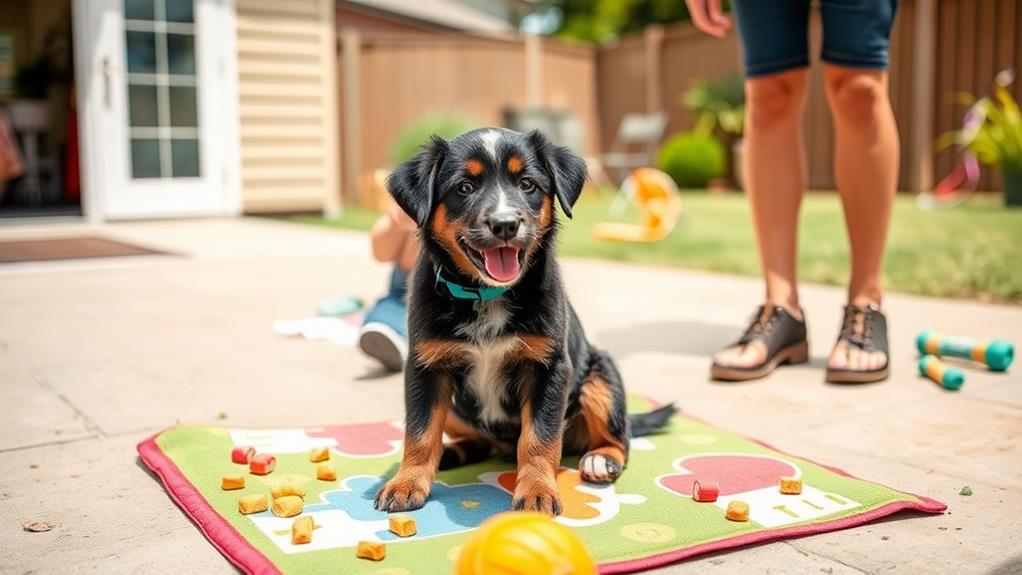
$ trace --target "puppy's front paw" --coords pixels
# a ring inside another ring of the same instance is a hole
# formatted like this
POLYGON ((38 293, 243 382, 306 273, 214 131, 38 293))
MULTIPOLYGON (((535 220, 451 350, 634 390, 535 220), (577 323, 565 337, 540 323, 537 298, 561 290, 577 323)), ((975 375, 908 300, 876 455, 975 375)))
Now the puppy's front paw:
POLYGON ((374 501, 374 506, 377 510, 387 512, 400 512, 414 510, 423 507, 430 492, 430 483, 426 478, 409 477, 399 474, 384 485, 377 494, 374 501))
POLYGON ((552 485, 536 482, 520 482, 515 490, 511 509, 518 511, 522 510, 538 512, 550 516, 559 515, 562 511, 562 506, 558 493, 552 485))
POLYGON ((579 469, 582 479, 587 482, 596 483, 609 483, 615 481, 622 471, 622 464, 614 458, 605 454, 589 452, 582 457, 579 462, 579 469))

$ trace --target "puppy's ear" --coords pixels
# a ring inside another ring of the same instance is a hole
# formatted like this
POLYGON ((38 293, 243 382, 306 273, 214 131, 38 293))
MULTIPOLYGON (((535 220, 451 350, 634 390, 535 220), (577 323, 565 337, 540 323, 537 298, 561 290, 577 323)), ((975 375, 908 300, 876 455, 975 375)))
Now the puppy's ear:
POLYGON ((420 228, 426 224, 436 203, 438 191, 436 185, 437 173, 448 151, 448 142, 437 136, 433 136, 427 143, 423 145, 414 157, 403 164, 388 177, 386 183, 388 191, 405 213, 415 221, 420 228))
POLYGON ((572 208, 579 196, 587 178, 587 168, 584 160, 567 148, 554 145, 540 130, 534 130, 528 134, 529 142, 534 148, 549 174, 553 183, 553 193, 557 198, 565 214, 570 218, 572 217, 572 208))

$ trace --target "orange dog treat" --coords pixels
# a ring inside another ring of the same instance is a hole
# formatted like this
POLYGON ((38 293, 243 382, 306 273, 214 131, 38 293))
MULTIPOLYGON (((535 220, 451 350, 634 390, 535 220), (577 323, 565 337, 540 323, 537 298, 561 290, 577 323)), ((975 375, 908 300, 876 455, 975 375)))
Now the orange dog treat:
POLYGON ((303 510, 304 502, 300 496, 290 495, 273 499, 272 511, 275 516, 282 517, 292 517, 300 514, 303 510))
POLYGON ((780 493, 785 494, 800 494, 802 491, 803 483, 801 479, 792 477, 780 477, 780 493))
POLYGON ((265 494, 249 494, 239 498, 238 502, 239 512, 243 514, 249 514, 261 512, 268 509, 268 501, 265 494))
POLYGON ((238 446, 233 449, 231 454, 232 462, 242 464, 248 464, 256 453, 255 448, 250 446, 238 446))
POLYGON ((293 522, 291 532, 291 543, 294 545, 311 543, 313 531, 315 526, 314 519, 310 516, 303 516, 298 518, 293 522))
POLYGON ((692 495, 694 500, 698 502, 714 502, 718 499, 719 493, 719 486, 714 482, 703 482, 695 481, 693 484, 693 491, 692 495))
POLYGON ((728 505, 726 513, 726 518, 729 520, 741 522, 748 521, 749 517, 749 505, 740 501, 731 501, 728 505))
POLYGON ((223 475, 221 482, 223 490, 230 490, 241 489, 245 487, 245 477, 242 475, 223 475))
POLYGON ((327 481, 335 481, 337 478, 336 466, 331 463, 320 463, 316 468, 317 479, 327 481))
POLYGON ((389 519, 389 530, 400 537, 409 537, 416 534, 416 525, 413 518, 405 516, 391 516, 389 519))
POLYGON ((329 448, 325 447, 321 447, 317 448, 312 448, 309 453, 309 461, 316 463, 329 460, 330 456, 329 448))
POLYGON ((305 491, 301 488, 290 484, 286 484, 273 488, 271 491, 271 498, 275 500, 281 497, 290 496, 296 496, 302 498, 304 501, 305 491))
POLYGON ((379 561, 385 558, 386 554, 386 547, 383 543, 364 541, 360 541, 357 546, 356 557, 375 561, 379 561))
POLYGON ((276 458, 272 455, 266 454, 256 454, 249 463, 250 472, 259 475, 264 475, 268 474, 274 470, 276 462, 276 458))

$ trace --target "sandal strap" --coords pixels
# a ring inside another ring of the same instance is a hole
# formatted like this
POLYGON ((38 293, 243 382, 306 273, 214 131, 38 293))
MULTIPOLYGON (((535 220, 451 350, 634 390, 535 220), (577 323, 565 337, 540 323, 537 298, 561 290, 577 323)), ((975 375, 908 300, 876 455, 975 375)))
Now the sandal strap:
POLYGON ((882 352, 889 356, 888 349, 886 318, 882 312, 873 304, 862 307, 849 304, 844 307, 844 315, 841 328, 837 339, 863 351, 872 352, 882 352))
POLYGON ((728 347, 742 346, 758 340, 766 347, 766 361, 770 361, 778 351, 792 345, 806 340, 807 332, 805 322, 797 319, 780 306, 759 306, 741 337, 728 347))

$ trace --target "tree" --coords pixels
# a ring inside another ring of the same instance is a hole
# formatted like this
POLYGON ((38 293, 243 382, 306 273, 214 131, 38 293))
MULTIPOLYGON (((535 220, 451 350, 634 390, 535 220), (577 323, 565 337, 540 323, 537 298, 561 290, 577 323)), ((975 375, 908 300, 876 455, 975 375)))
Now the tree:
POLYGON ((551 23, 551 29, 545 31, 564 37, 592 43, 606 43, 628 33, 639 31, 651 24, 666 24, 691 20, 684 0, 542 0, 537 13, 542 14, 544 20, 551 23))

